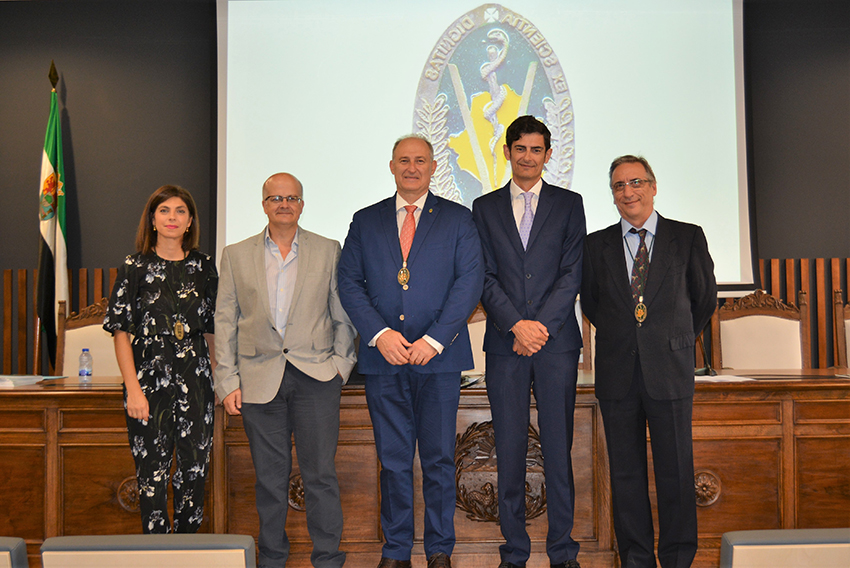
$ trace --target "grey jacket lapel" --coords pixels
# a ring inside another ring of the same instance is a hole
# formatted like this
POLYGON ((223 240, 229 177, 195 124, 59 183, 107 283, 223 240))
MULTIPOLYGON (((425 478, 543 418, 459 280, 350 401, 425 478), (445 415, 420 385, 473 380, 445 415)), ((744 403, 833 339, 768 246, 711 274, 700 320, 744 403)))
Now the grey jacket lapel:
POLYGON ((310 256, 311 248, 309 235, 304 231, 298 229, 297 271, 295 285, 287 321, 292 321, 293 315, 298 304, 310 262, 310 256))
POLYGON ((274 326, 274 320, 271 313, 265 267, 265 230, 256 237, 254 245, 254 250, 252 255, 253 271, 253 280, 260 290, 260 297, 264 312, 270 323, 274 326))

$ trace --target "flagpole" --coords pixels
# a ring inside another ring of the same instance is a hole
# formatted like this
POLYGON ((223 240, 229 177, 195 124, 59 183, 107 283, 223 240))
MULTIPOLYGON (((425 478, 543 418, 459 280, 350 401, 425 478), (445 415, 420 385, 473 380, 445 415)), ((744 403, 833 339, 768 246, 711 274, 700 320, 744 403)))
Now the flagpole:
POLYGON ((42 157, 40 184, 38 189, 40 230, 38 278, 36 296, 37 314, 44 332, 51 368, 55 366, 56 354, 56 340, 58 317, 58 300, 69 300, 65 219, 65 179, 62 147, 61 126, 56 89, 59 76, 52 61, 48 76, 52 85, 49 114, 42 157))

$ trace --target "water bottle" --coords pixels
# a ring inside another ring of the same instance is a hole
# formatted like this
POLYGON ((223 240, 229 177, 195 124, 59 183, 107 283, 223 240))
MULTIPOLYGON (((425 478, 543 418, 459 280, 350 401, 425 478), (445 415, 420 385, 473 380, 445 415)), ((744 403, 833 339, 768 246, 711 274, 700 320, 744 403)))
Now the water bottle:
POLYGON ((79 376, 80 382, 87 383, 91 382, 92 378, 93 358, 88 348, 83 348, 79 360, 79 376))

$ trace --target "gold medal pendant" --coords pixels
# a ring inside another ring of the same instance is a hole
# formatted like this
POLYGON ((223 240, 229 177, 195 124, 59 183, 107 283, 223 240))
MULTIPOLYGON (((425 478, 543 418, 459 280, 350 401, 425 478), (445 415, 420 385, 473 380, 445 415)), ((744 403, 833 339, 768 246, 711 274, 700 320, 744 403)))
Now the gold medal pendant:
POLYGON ((410 273, 407 268, 407 264, 405 260, 402 267, 399 271, 397 277, 398 283, 403 286, 409 282, 410 277, 410 273))
POLYGON ((645 321, 647 316, 648 311, 646 306, 643 302, 643 297, 641 296, 638 303, 635 307, 634 314, 637 321, 641 323, 645 321))
POLYGON ((184 337, 184 327, 182 323, 183 322, 175 322, 174 327, 173 325, 174 334, 178 340, 182 340, 184 337))

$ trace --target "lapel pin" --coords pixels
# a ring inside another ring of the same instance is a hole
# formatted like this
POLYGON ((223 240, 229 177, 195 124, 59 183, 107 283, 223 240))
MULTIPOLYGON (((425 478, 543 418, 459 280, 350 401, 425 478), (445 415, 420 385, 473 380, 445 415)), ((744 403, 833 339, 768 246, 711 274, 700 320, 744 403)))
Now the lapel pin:
POLYGON ((429 208, 429 213, 433 213, 433 208, 429 208))

